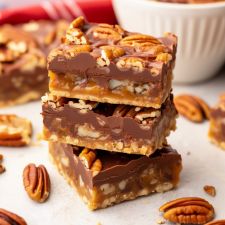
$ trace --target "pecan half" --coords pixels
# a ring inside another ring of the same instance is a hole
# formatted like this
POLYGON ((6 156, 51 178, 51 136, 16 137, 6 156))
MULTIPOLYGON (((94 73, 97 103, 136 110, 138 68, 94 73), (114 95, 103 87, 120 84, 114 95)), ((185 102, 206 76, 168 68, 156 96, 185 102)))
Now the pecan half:
POLYGON ((206 119, 209 119, 210 117, 210 113, 211 109, 210 108, 206 102, 200 98, 192 95, 182 94, 184 95, 179 95, 174 98, 174 101, 177 111, 182 115, 191 121, 196 122, 203 122, 205 118, 206 119))
POLYGON ((0 224, 3 225, 27 225, 27 224, 23 218, 11 212, 4 209, 1 209, 0 207, 0 224))
POLYGON ((206 193, 211 196, 214 197, 216 196, 216 190, 214 186, 205 185, 203 188, 206 193))
POLYGON ((30 142, 32 131, 32 126, 30 121, 24 118, 19 117, 19 116, 7 114, 8 115, 0 115, 0 146, 14 146, 16 147, 28 145, 30 142))
POLYGON ((204 225, 225 225, 225 220, 215 220, 217 221, 213 221, 206 224, 204 225))
POLYGON ((87 35, 89 35, 93 37, 95 39, 100 39, 98 40, 105 39, 109 39, 114 41, 118 41, 118 40, 122 39, 122 37, 124 33, 123 29, 118 25, 112 26, 114 25, 105 24, 101 23, 103 24, 99 24, 96 26, 94 26, 88 30, 87 35))
POLYGON ((204 199, 196 197, 187 197, 183 198, 180 198, 169 202, 161 206, 159 210, 162 212, 164 212, 163 217, 171 222, 177 223, 188 224, 204 224, 210 221, 214 218, 214 209, 212 205, 204 199))
POLYGON ((24 187, 29 197, 33 200, 40 203, 44 202, 48 199, 50 192, 51 185, 49 175, 46 169, 43 165, 39 165, 37 168, 35 165, 36 164, 29 164, 24 168, 23 175, 23 179, 24 187))
POLYGON ((95 176, 100 172, 102 168, 102 164, 100 160, 101 159, 97 159, 96 152, 90 149, 84 148, 79 155, 80 160, 84 163, 85 167, 91 170, 93 174, 93 176, 95 176))
POLYGON ((162 52, 164 49, 161 42, 157 39, 149 35, 136 34, 132 34, 122 39, 119 43, 120 45, 125 46, 131 46, 136 48, 140 50, 141 51, 150 51, 151 54, 156 54, 162 52))
POLYGON ((116 58, 117 58, 124 55, 125 53, 125 52, 122 48, 115 46, 103 46, 99 48, 103 49, 101 51, 101 57, 97 58, 97 62, 99 66, 103 67, 104 66, 108 66, 110 64, 110 60, 116 58))

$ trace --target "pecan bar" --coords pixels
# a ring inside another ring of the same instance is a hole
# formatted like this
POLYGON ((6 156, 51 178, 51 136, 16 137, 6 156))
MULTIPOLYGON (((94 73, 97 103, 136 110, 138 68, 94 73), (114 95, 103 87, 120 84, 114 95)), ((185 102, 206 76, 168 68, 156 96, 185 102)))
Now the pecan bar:
POLYGON ((30 34, 25 32, 18 28, 13 27, 9 25, 5 25, 0 28, 0 83, 5 85, 0 85, 0 107, 23 103, 28 101, 37 99, 41 97, 47 90, 48 80, 46 68, 46 57, 39 48, 34 38, 30 34))
POLYGON ((162 104, 170 94, 171 88, 172 72, 175 62, 175 58, 177 43, 177 39, 175 35, 168 33, 162 38, 157 38, 147 35, 125 31, 119 25, 97 24, 87 24, 81 16, 71 23, 68 29, 61 45, 50 53, 48 60, 48 66, 50 81, 49 88, 51 93, 57 96, 72 98, 78 98, 87 100, 117 104, 125 104, 146 107, 160 108, 162 104))
POLYGON ((220 100, 217 106, 213 108, 212 109, 210 118, 210 122, 209 137, 211 141, 225 150, 225 92, 224 94, 220 96, 220 100))
POLYGON ((156 152, 150 157, 138 155, 131 155, 120 153, 114 153, 106 151, 87 149, 57 142, 49 142, 49 148, 50 156, 60 172, 67 180, 70 185, 75 188, 83 200, 91 210, 102 208, 128 200, 134 199, 140 196, 148 195, 155 192, 164 192, 176 187, 179 181, 179 175, 182 168, 181 156, 174 150, 170 147, 165 147, 161 150, 156 152))
POLYGON ((49 141, 57 141, 74 145, 83 146, 94 149, 100 149, 112 151, 136 154, 148 155, 152 154, 155 150, 162 147, 171 130, 175 130, 176 122, 176 112, 171 95, 165 102, 160 109, 148 108, 124 105, 111 104, 107 103, 100 103, 75 99, 70 99, 62 97, 57 97, 50 94, 42 98, 43 104, 42 110, 44 127, 43 134, 44 138, 49 141))

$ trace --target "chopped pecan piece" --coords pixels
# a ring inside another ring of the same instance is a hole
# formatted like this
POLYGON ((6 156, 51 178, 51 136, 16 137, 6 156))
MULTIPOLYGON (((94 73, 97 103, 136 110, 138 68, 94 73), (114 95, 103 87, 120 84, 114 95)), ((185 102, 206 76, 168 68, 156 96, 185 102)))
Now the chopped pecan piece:
POLYGON ((211 196, 214 197, 216 196, 216 190, 214 186, 205 185, 203 188, 206 193, 211 196))
POLYGON ((24 118, 19 117, 15 115, 0 115, 0 146, 15 146, 15 147, 28 145, 30 143, 32 131, 32 126, 30 121, 24 118))
POLYGON ((81 29, 85 24, 85 22, 84 17, 80 16, 81 17, 78 17, 74 20, 71 22, 70 27, 71 28, 77 28, 81 29))
POLYGON ((123 57, 121 58, 120 58, 116 64, 120 69, 131 69, 137 72, 142 72, 144 70, 146 62, 142 59, 137 57, 123 57))
POLYGON ((100 172, 102 168, 102 164, 100 160, 98 159, 96 159, 92 165, 91 168, 92 171, 94 176, 95 176, 100 172))
POLYGON ((174 223, 191 224, 204 224, 210 221, 214 218, 214 209, 212 205, 204 199, 196 197, 186 197, 184 198, 180 198, 169 202, 160 207, 159 211, 164 212, 163 217, 167 220, 174 223))
POLYGON ((91 52, 92 49, 90 45, 75 45, 73 46, 69 47, 71 48, 66 49, 66 54, 67 54, 71 57, 73 57, 79 53, 84 52, 91 52))
POLYGON ((43 165, 38 165, 40 166, 36 167, 35 164, 29 164, 24 168, 23 175, 23 179, 24 187, 29 197, 33 200, 40 203, 45 202, 48 198, 50 193, 50 189, 51 185, 49 175, 46 169, 43 165))
POLYGON ((166 63, 170 61, 171 59, 172 61, 172 55, 168 53, 159 53, 156 57, 156 61, 160 61, 166 63))
POLYGON ((27 224, 23 218, 15 214, 4 209, 1 209, 0 207, 0 224, 3 225, 27 225, 27 224))
POLYGON ((78 45, 85 45, 89 44, 89 42, 87 38, 86 38, 84 34, 80 29, 76 28, 69 28, 71 29, 67 29, 66 34, 66 41, 68 41, 70 43, 78 45))
POLYGON ((211 110, 207 103, 203 100, 198 97, 192 95, 182 94, 184 95, 179 95, 174 98, 174 101, 177 111, 182 115, 191 121, 196 122, 203 122, 204 119, 209 119, 211 110))
POLYGON ((124 55, 125 53, 125 52, 122 48, 115 46, 102 46, 101 49, 102 49, 101 52, 101 57, 97 58, 97 62, 99 66, 108 66, 110 64, 110 60, 124 55))

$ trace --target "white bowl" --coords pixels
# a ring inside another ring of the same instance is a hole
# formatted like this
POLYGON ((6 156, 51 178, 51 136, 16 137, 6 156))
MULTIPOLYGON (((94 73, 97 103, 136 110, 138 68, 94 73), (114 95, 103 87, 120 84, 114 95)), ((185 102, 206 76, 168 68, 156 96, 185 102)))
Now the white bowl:
POLYGON ((175 33, 178 37, 178 46, 176 66, 174 72, 174 78, 175 82, 192 83, 205 80, 217 74, 217 73, 225 61, 225 2, 210 3, 204 4, 188 4, 166 3, 149 0, 113 0, 113 6, 119 22, 124 28, 130 31, 135 31, 156 36, 160 36, 165 32, 170 32, 175 33))

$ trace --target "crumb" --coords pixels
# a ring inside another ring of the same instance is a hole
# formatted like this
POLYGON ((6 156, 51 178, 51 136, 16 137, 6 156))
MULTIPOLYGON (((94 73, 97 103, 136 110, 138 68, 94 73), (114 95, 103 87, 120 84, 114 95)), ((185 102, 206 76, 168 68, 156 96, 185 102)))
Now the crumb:
POLYGON ((216 196, 216 190, 214 186, 207 185, 206 184, 203 188, 206 193, 211 196, 214 197, 216 196))
POLYGON ((165 224, 165 220, 163 219, 158 219, 157 222, 157 224, 165 224))

